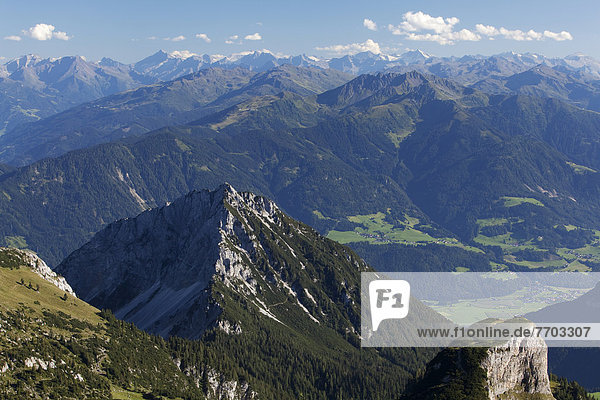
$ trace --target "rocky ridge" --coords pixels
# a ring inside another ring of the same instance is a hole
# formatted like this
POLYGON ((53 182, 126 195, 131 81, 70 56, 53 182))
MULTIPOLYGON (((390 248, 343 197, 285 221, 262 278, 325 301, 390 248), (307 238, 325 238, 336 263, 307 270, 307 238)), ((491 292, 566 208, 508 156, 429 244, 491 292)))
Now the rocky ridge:
POLYGON ((233 334, 244 332, 244 326, 237 321, 222 321, 219 317, 229 296, 240 298, 252 312, 285 325, 291 308, 312 324, 322 324, 325 314, 326 303, 338 302, 349 320, 344 329, 352 332, 358 321, 358 281, 352 285, 349 278, 338 278, 340 287, 334 287, 335 282, 320 282, 319 276, 334 273, 333 265, 315 265, 315 260, 308 260, 307 247, 312 246, 312 251, 323 251, 320 246, 330 246, 334 254, 327 256, 343 260, 344 267, 354 269, 334 272, 340 274, 350 274, 357 280, 359 271, 368 269, 367 265, 348 250, 322 237, 308 227, 287 217, 271 200, 249 193, 239 193, 229 185, 223 185, 214 191, 192 192, 167 206, 145 212, 135 218, 120 220, 100 232, 88 243, 65 259, 57 268, 74 286, 83 299, 98 307, 112 309, 117 317, 132 322, 144 330, 166 336, 175 335, 198 339, 208 327, 214 326, 233 334), (278 304, 288 306, 288 312, 276 312, 278 304), (332 287, 323 289, 324 284, 332 287))

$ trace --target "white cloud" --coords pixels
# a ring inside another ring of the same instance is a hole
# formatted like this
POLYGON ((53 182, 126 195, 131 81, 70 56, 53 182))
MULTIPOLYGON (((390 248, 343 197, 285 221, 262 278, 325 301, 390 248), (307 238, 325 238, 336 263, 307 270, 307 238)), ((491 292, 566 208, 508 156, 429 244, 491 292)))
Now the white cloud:
POLYGON ((368 29, 374 31, 378 30, 377 29, 377 24, 373 21, 369 19, 365 18, 363 21, 363 26, 368 29))
POLYGON ((542 40, 544 37, 542 33, 534 31, 535 30, 529 30, 526 34, 528 40, 542 40))
POLYGON ((169 52, 170 56, 183 59, 186 59, 190 57, 197 56, 197 54, 192 52, 188 50, 182 50, 180 51, 174 51, 170 53, 169 52))
POLYGON ((558 33, 547 31, 543 33, 530 30, 526 32, 519 30, 511 30, 501 27, 499 30, 500 34, 506 39, 520 41, 540 41, 545 39, 543 38, 548 38, 556 40, 572 40, 571 34, 565 31, 558 33))
POLYGON ((54 38, 61 40, 69 40, 71 37, 66 34, 66 32, 59 31, 55 31, 55 26, 48 24, 40 23, 28 29, 23 31, 24 34, 36 40, 44 41, 53 39, 54 38))
POLYGON ((354 54, 362 52, 369 51, 375 54, 380 54, 381 50, 379 44, 375 42, 371 39, 369 39, 362 43, 354 43, 345 45, 341 45, 341 44, 323 47, 316 47, 316 50, 322 51, 326 51, 338 54, 354 54))
MULTIPOLYGON (((523 41, 539 41, 549 39, 558 41, 573 40, 572 36, 568 31, 563 31, 558 33, 546 30, 542 33, 532 29, 525 31, 517 29, 510 30, 503 27, 497 28, 491 25, 475 24, 475 30, 463 29, 455 32, 455 26, 461 21, 456 17, 434 17, 421 11, 415 12, 408 12, 403 15, 403 21, 398 25, 389 24, 388 29, 392 34, 404 36, 406 39, 416 41, 427 41, 436 42, 443 45, 453 44, 459 41, 478 41, 482 39, 482 35, 490 40, 494 40, 498 36, 508 40, 523 41)), ((373 22, 365 18, 364 25, 367 26, 367 21, 373 22)))
POLYGON ((402 35, 408 32, 434 31, 437 34, 452 32, 454 27, 459 21, 459 19, 455 17, 443 18, 445 17, 434 17, 419 11, 417 12, 408 12, 403 15, 403 22, 397 26, 389 25, 388 28, 394 35, 402 35))
POLYGON ((476 28, 477 32, 483 35, 488 36, 496 36, 500 34, 500 33, 496 27, 490 25, 476 24, 476 28))
POLYGON ((233 44, 241 44, 241 41, 237 42, 235 42, 239 39, 239 35, 233 35, 229 37, 228 40, 225 41, 225 43, 230 45, 233 44))
POLYGON ((519 41, 540 41, 549 38, 557 41, 572 40, 573 38, 569 32, 564 31, 557 33, 546 30, 542 33, 531 29, 526 32, 518 29, 510 30, 503 27, 499 28, 490 25, 476 24, 476 30, 481 34, 487 36, 491 39, 496 36, 501 36, 505 39, 519 41))
POLYGON ((572 40, 573 40, 573 36, 568 32, 566 31, 562 31, 559 33, 552 32, 547 30, 543 33, 546 38, 549 38, 557 41, 572 40))
POLYGON ((406 39, 416 41, 427 41, 436 42, 442 45, 448 45, 453 44, 458 41, 477 41, 481 40, 481 36, 467 29, 462 29, 461 31, 455 32, 450 32, 438 34, 425 33, 423 34, 409 33, 406 35, 406 39))
POLYGON ((481 40, 481 36, 467 29, 463 29, 457 32, 451 32, 450 35, 451 39, 457 41, 477 41, 481 40))
POLYGON ((509 30, 503 27, 502 26, 499 30, 501 35, 505 38, 508 39, 518 41, 533 40, 533 38, 528 36, 527 35, 526 33, 521 30, 509 30))
POLYGON ((211 43, 212 40, 208 37, 208 35, 204 33, 200 33, 195 35, 196 38, 204 40, 207 43, 211 43))
POLYGON ((26 31, 24 33, 34 39, 42 41, 48 40, 52 39, 53 33, 55 26, 41 23, 34 26, 30 28, 26 31))
POLYGON ((251 34, 245 36, 244 39, 247 40, 255 41, 262 40, 262 36, 257 32, 258 33, 251 34))
POLYGON ((427 41, 436 42, 443 45, 453 44, 458 41, 477 41, 481 39, 480 35, 468 29, 463 29, 459 31, 454 31, 455 26, 461 21, 456 17, 434 17, 421 11, 416 12, 408 12, 403 15, 403 22, 396 26, 389 24, 388 29, 395 35, 401 35, 406 37, 406 39, 414 41, 427 41))
POLYGON ((54 38, 61 40, 67 41, 71 38, 65 33, 67 32, 58 31, 56 32, 54 32, 54 38))
POLYGON ((169 41, 177 42, 181 41, 186 40, 186 37, 182 35, 181 35, 174 37, 170 38, 168 37, 163 39, 169 41))
POLYGON ((15 35, 12 35, 4 37, 4 40, 16 41, 20 41, 23 39, 19 36, 15 35))

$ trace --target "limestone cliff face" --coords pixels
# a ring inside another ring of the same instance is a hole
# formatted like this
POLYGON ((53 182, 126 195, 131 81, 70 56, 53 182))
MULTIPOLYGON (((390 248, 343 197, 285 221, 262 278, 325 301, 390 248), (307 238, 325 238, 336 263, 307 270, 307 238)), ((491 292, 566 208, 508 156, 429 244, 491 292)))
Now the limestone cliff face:
POLYGON ((451 400, 458 399, 481 400, 554 400, 547 371, 547 348, 542 339, 524 339, 520 338, 493 347, 451 348, 443 349, 428 365, 424 377, 414 385, 410 392, 404 399, 409 400, 451 400))
POLYGON ((262 218, 274 220, 276 207, 268 202, 255 203, 249 195, 240 194, 227 185, 214 192, 193 192, 173 204, 143 213, 135 218, 118 221, 96 235, 92 241, 68 257, 57 269, 69 279, 82 295, 83 299, 95 306, 112 309, 117 317, 133 322, 142 329, 165 336, 176 333, 194 339, 221 314, 219 308, 208 296, 209 285, 216 277, 229 284, 233 281, 242 292, 253 292, 255 283, 248 265, 256 246, 239 221, 246 213, 256 214, 262 218), (188 330, 191 325, 196 333, 188 330))
POLYGON ((554 399, 551 392, 548 370, 547 348, 542 339, 515 339, 502 346, 487 349, 487 354, 481 364, 486 372, 487 380, 487 387, 490 400, 495 400, 544 399, 550 400, 554 399))
POLYGON ((203 375, 206 375, 207 382, 207 398, 211 400, 250 400, 257 399, 258 395, 250 386, 247 382, 240 382, 232 380, 228 380, 220 373, 216 370, 210 367, 200 368, 193 366, 182 366, 181 361, 177 359, 174 360, 176 366, 195 381, 196 385, 200 385, 202 381, 203 375))

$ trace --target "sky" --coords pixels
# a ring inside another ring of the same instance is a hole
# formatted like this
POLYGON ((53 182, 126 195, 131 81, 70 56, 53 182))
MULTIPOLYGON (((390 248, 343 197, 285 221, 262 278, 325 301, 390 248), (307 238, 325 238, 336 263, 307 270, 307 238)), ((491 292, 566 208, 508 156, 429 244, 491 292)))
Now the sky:
POLYGON ((5 61, 26 54, 35 54, 45 57, 80 55, 92 61, 107 57, 126 63, 135 62, 161 49, 167 51, 187 51, 199 54, 229 54, 265 49, 285 55, 307 54, 322 57, 333 57, 367 50, 377 53, 400 54, 410 49, 419 49, 438 56, 474 54, 490 55, 507 51, 540 53, 547 56, 560 57, 575 53, 584 53, 600 60, 600 0, 553 1, 523 0, 468 1, 464 0, 390 0, 358 1, 308 0, 291 2, 283 0, 158 1, 151 0, 53 1, 16 1, 0 0, 0 57, 5 61))

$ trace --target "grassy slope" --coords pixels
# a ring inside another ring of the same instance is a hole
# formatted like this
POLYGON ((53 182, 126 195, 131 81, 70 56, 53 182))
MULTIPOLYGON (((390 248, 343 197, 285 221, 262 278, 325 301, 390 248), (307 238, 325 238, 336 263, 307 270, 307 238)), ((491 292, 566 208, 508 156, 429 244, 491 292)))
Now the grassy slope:
POLYGON ((502 200, 504 200, 504 206, 507 207, 512 207, 526 203, 532 204, 534 205, 543 207, 544 205, 543 203, 538 200, 533 198, 523 197, 516 197, 504 196, 503 195, 502 200))
MULTIPOLYGON (((21 266, 18 258, 7 257, 7 250, 0 250, 0 324, 4 333, 0 336, 0 369, 8 364, 9 370, 0 375, 0 399, 42 398, 42 394, 57 399, 80 399, 129 398, 120 396, 126 394, 133 399, 141 399, 142 393, 154 392, 166 380, 165 386, 170 386, 183 393, 189 385, 188 379, 174 366, 168 352, 149 335, 119 321, 109 321, 101 316, 99 310, 70 295, 65 298, 65 292, 40 277, 27 267, 21 266), (32 357, 46 363, 54 361, 55 367, 27 367, 25 362, 32 357), (135 349, 142 353, 149 362, 129 361, 127 353, 135 349)), ((194 394, 190 391, 186 398, 202 398, 200 393, 194 394)))
POLYGON ((14 269, 0 268, 0 297, 2 300, 0 303, 0 311, 8 311, 24 307, 29 308, 34 316, 43 317, 43 311, 49 311, 53 313, 61 312, 68 314, 77 319, 86 321, 94 325, 104 323, 98 315, 99 310, 84 302, 72 296, 67 296, 67 300, 60 299, 65 293, 60 290, 55 286, 41 278, 32 271, 26 268, 14 269), (39 291, 34 290, 27 287, 30 281, 34 287, 39 284, 39 291), (25 281, 25 285, 20 284, 21 279, 25 281))

